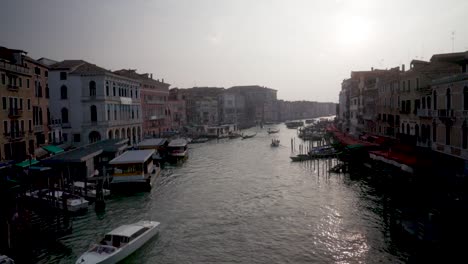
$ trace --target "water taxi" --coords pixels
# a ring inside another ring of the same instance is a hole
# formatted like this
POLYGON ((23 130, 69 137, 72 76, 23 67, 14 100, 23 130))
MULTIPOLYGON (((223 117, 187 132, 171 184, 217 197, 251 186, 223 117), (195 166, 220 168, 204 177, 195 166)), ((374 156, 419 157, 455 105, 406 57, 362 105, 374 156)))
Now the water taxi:
POLYGON ((94 245, 86 252, 80 256, 76 262, 76 264, 98 264, 116 263, 126 258, 146 243, 159 232, 159 222, 151 221, 141 221, 136 223, 128 225, 123 225, 109 232, 99 244, 94 245))
POLYGON ((278 139, 272 139, 271 146, 274 147, 278 147, 280 144, 280 140, 278 139))
POLYGON ((168 152, 169 160, 173 162, 183 161, 187 159, 188 157, 188 144, 186 140, 181 138, 179 139, 175 139, 170 142, 168 146, 168 152))
POLYGON ((154 149, 148 149, 144 150, 135 150, 127 151, 110 161, 109 163, 113 168, 112 180, 111 183, 113 188, 117 188, 121 187, 125 189, 133 185, 135 187, 142 186, 150 189, 155 179, 160 174, 160 168, 154 165, 153 160, 154 149))

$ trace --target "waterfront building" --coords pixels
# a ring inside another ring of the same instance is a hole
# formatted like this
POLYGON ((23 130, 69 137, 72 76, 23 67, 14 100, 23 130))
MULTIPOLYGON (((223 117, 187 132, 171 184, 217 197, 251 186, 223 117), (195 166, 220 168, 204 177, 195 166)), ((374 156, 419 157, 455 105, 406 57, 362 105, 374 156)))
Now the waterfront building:
POLYGON ((219 102, 218 98, 220 94, 224 92, 225 88, 211 87, 193 87, 195 88, 181 89, 180 88, 178 92, 182 95, 186 103, 186 113, 187 123, 192 126, 209 125, 219 125, 219 102))
POLYGON ((378 76, 376 84, 376 91, 375 106, 373 107, 375 110, 375 128, 374 133, 385 137, 396 138, 399 132, 400 118, 398 106, 399 102, 399 84, 400 70, 398 66, 389 70, 384 71, 378 76))
POLYGON ((161 133, 171 129, 171 123, 170 110, 168 101, 169 95, 169 88, 170 84, 164 82, 164 78, 160 81, 159 79, 155 80, 152 75, 147 73, 143 74, 139 74, 133 69, 123 69, 118 71, 114 71, 116 74, 137 80, 140 82, 141 100, 143 123, 143 136, 161 136, 161 133))
POLYGON ((66 60, 54 64, 50 67, 49 76, 50 104, 51 119, 59 119, 62 129, 61 141, 77 146, 83 145, 106 139, 129 139, 130 144, 134 144, 142 138, 142 115, 140 93, 140 81, 119 75, 98 66, 82 60, 66 60))
POLYGON ((184 126, 185 126, 187 122, 186 113, 186 104, 184 96, 180 93, 178 88, 174 88, 169 91, 169 98, 168 102, 169 114, 168 112, 169 127, 173 130, 177 131, 181 131, 184 126))
POLYGON ((220 124, 233 124, 242 126, 248 123, 247 118, 245 114, 245 99, 243 95, 227 90, 225 92, 219 95, 220 112, 219 115, 220 120, 220 124))
POLYGON ((256 85, 251 85, 249 86, 235 86, 228 89, 229 93, 236 93, 243 96, 245 99, 245 120, 249 123, 244 125, 246 126, 268 122, 276 122, 278 119, 278 107, 276 102, 277 100, 277 90, 269 88, 256 85))
POLYGON ((0 86, 1 104, 0 119, 2 123, 2 132, 0 135, 0 160, 16 160, 18 161, 26 159, 29 155, 33 155, 36 145, 37 147, 36 138, 33 132, 33 102, 35 98, 35 81, 39 80, 39 84, 44 85, 43 79, 32 72, 31 64, 26 61, 26 52, 21 50, 9 49, 4 47, 0 47, 0 86))

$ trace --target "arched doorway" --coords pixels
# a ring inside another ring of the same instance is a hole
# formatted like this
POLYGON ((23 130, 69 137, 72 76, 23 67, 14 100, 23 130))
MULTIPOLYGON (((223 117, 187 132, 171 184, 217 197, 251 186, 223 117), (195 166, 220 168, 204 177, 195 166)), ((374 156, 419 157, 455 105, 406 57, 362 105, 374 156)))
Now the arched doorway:
POLYGON ((110 130, 108 132, 108 139, 113 139, 113 132, 114 131, 110 130))
POLYGON ((116 139, 120 139, 120 134, 119 129, 116 129, 114 135, 115 133, 115 137, 116 139))
POLYGON ((124 139, 126 138, 125 134, 125 130, 123 127, 121 130, 121 138, 124 139))
POLYGON ((138 143, 137 142, 136 128, 134 126, 132 129, 132 139, 134 144, 138 143))
POLYGON ((89 133, 89 143, 93 143, 101 140, 101 136, 99 132, 95 131, 93 131, 89 133))

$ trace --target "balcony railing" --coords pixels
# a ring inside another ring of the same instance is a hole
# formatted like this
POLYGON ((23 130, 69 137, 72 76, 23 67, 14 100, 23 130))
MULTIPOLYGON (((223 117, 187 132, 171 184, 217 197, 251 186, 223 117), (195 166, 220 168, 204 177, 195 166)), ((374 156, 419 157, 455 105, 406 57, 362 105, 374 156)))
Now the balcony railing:
POLYGON ((15 72, 20 73, 26 74, 30 74, 30 69, 19 65, 7 63, 8 62, 0 62, 0 68, 15 72))
POLYGON ((454 111, 450 109, 451 110, 443 109, 439 109, 437 113, 440 120, 441 119, 454 119, 455 117, 454 111))
POLYGON ((18 86, 9 84, 8 86, 7 84, 7 89, 10 91, 18 91, 19 89, 19 87, 18 86))
POLYGON ((10 118, 17 118, 22 116, 23 112, 23 110, 21 109, 14 108, 10 108, 8 112, 9 119, 10 118))
POLYGON ((432 117, 432 110, 428 109, 417 109, 417 116, 420 117, 432 117))
POLYGON ((35 133, 39 132, 43 132, 43 125, 35 125, 34 127, 34 131, 35 133))
POLYGON ((9 140, 18 140, 23 139, 25 135, 24 131, 11 131, 13 132, 4 133, 4 137, 9 140))

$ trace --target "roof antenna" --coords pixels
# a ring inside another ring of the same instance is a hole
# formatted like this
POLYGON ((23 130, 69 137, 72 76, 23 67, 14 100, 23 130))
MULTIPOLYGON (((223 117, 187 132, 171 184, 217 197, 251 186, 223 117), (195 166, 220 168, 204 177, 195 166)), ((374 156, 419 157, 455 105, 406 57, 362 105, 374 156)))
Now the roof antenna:
POLYGON ((452 54, 454 51, 454 45, 455 35, 455 31, 452 31, 451 33, 452 47, 452 54))

